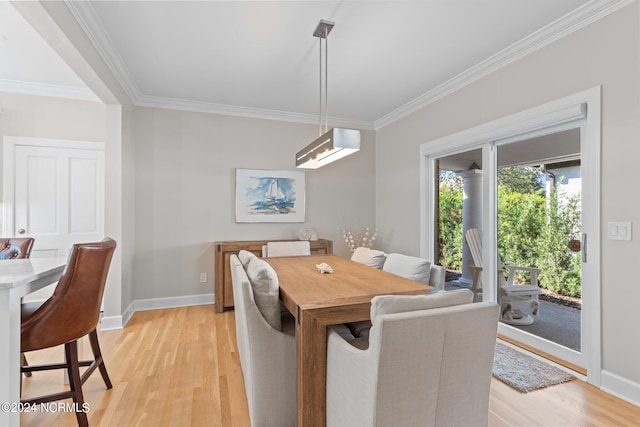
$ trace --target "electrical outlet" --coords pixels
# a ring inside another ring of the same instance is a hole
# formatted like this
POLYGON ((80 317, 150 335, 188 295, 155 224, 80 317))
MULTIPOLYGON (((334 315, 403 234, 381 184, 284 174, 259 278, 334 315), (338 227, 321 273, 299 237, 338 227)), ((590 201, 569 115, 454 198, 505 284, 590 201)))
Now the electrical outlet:
POLYGON ((200 283, 207 283, 207 273, 203 273, 205 272, 201 273, 200 274, 200 283))

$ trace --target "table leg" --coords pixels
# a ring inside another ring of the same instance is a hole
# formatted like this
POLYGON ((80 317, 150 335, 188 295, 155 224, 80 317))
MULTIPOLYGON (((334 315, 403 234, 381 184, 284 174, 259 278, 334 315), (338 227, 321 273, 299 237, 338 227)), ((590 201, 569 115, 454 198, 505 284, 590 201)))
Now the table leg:
POLYGON ((0 426, 20 426, 20 415, 17 410, 20 399, 20 305, 20 296, 15 289, 0 289, 0 325, 4 325, 0 329, 0 373, 0 422, 0 426))
POLYGON ((326 423, 325 403, 326 395, 326 324, 313 316, 310 312, 303 309, 299 311, 296 326, 297 363, 297 427, 319 426, 324 427, 326 423))

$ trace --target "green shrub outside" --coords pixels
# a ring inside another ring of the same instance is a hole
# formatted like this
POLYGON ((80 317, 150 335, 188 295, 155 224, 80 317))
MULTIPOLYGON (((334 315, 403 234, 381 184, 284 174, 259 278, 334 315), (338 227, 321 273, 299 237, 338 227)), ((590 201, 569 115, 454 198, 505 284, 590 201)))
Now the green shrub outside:
POLYGON ((462 248, 463 220, 462 216, 463 210, 463 192, 462 188, 457 188, 446 182, 440 189, 440 199, 439 254, 440 258, 438 263, 451 269, 460 271, 462 264, 462 248))
MULTIPOLYGON (((581 290, 581 266, 580 253, 570 251, 568 245, 570 240, 580 235, 580 212, 579 197, 558 197, 555 191, 550 194, 548 209, 538 170, 534 168, 502 168, 499 173, 498 210, 498 250, 504 265, 534 266, 540 268, 539 281, 541 286, 549 290, 563 295, 579 297, 581 290), (561 204, 558 199, 564 200, 561 204)), ((449 175, 441 181, 440 189, 439 246, 439 258, 438 263, 450 269, 460 271, 462 266, 462 226, 463 190, 460 180, 449 175)), ((524 282, 529 278, 521 276, 515 280, 524 282)))

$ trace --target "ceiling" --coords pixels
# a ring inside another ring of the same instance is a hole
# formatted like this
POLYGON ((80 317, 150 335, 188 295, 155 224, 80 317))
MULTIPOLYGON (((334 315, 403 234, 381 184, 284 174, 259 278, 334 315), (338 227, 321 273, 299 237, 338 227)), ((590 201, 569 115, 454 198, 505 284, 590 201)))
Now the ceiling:
POLYGON ((58 55, 26 21, 9 2, 0 0, 0 91, 40 95, 63 96, 68 98, 92 100, 97 101, 96 97, 91 93, 82 81, 58 55))
MULTIPOLYGON (((551 42, 566 30, 585 20, 586 10, 601 0, 424 0, 418 1, 103 1, 67 2, 69 8, 111 68, 135 104, 170 108, 317 123, 320 97, 318 40, 312 34, 320 19, 334 20, 335 26, 329 37, 329 72, 328 111, 330 122, 375 129, 425 99, 458 89, 452 82, 467 82, 510 60, 516 59, 545 41, 551 42)), ((0 2, 0 90, 10 91, 10 85, 53 90, 90 98, 85 85, 6 1, 0 2)))

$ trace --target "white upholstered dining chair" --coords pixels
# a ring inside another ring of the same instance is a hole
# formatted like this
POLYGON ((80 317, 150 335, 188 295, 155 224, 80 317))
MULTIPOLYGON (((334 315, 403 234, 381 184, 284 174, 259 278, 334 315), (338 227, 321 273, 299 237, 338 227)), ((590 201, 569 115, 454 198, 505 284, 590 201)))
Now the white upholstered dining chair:
POLYGON ((271 274, 272 270, 264 260, 246 255, 247 272, 237 255, 231 255, 230 262, 233 291, 237 343, 252 427, 294 427, 296 423, 296 360, 295 327, 292 317, 283 321, 274 322, 273 317, 281 315, 278 303, 278 279, 271 274), (248 279, 247 270, 254 279, 254 284, 248 279), (275 301, 264 301, 275 296, 275 301), (256 303, 256 299, 261 303, 261 309, 256 303), (261 310, 271 312, 263 314, 261 310))
POLYGON ((365 265, 380 269, 382 269, 386 259, 386 254, 381 251, 369 248, 363 247, 357 247, 354 251, 351 257, 351 261, 357 262, 365 265))
POLYGON ((385 271, 432 286, 435 290, 444 290, 445 275, 446 271, 444 267, 437 265, 426 259, 395 253, 391 253, 386 255, 386 259, 382 268, 385 271))
MULTIPOLYGON (((428 260, 416 257, 395 253, 385 254, 379 251, 373 251, 382 254, 382 263, 379 268, 384 271, 432 286, 434 291, 445 291, 445 286, 446 268, 432 263, 428 260)), ((352 335, 356 337, 366 336, 371 325, 369 320, 363 321, 351 322, 346 325, 352 335)), ((367 259, 376 260, 380 260, 379 256, 370 252, 363 252, 354 260, 368 265, 375 266, 366 262, 367 259)), ((378 261, 371 261, 374 263, 378 261)))
POLYGON ((281 242, 267 242, 267 244, 263 246, 263 250, 262 257, 302 256, 306 256, 311 254, 310 249, 310 241, 283 241, 281 242))
POLYGON ((410 296, 377 296, 372 299, 371 312, 372 326, 367 343, 360 338, 353 345, 333 330, 329 331, 327 347, 327 390, 326 401, 327 427, 479 426, 488 426, 488 404, 499 312, 499 306, 495 302, 472 303, 473 294, 468 290, 459 290, 428 295, 410 296))

